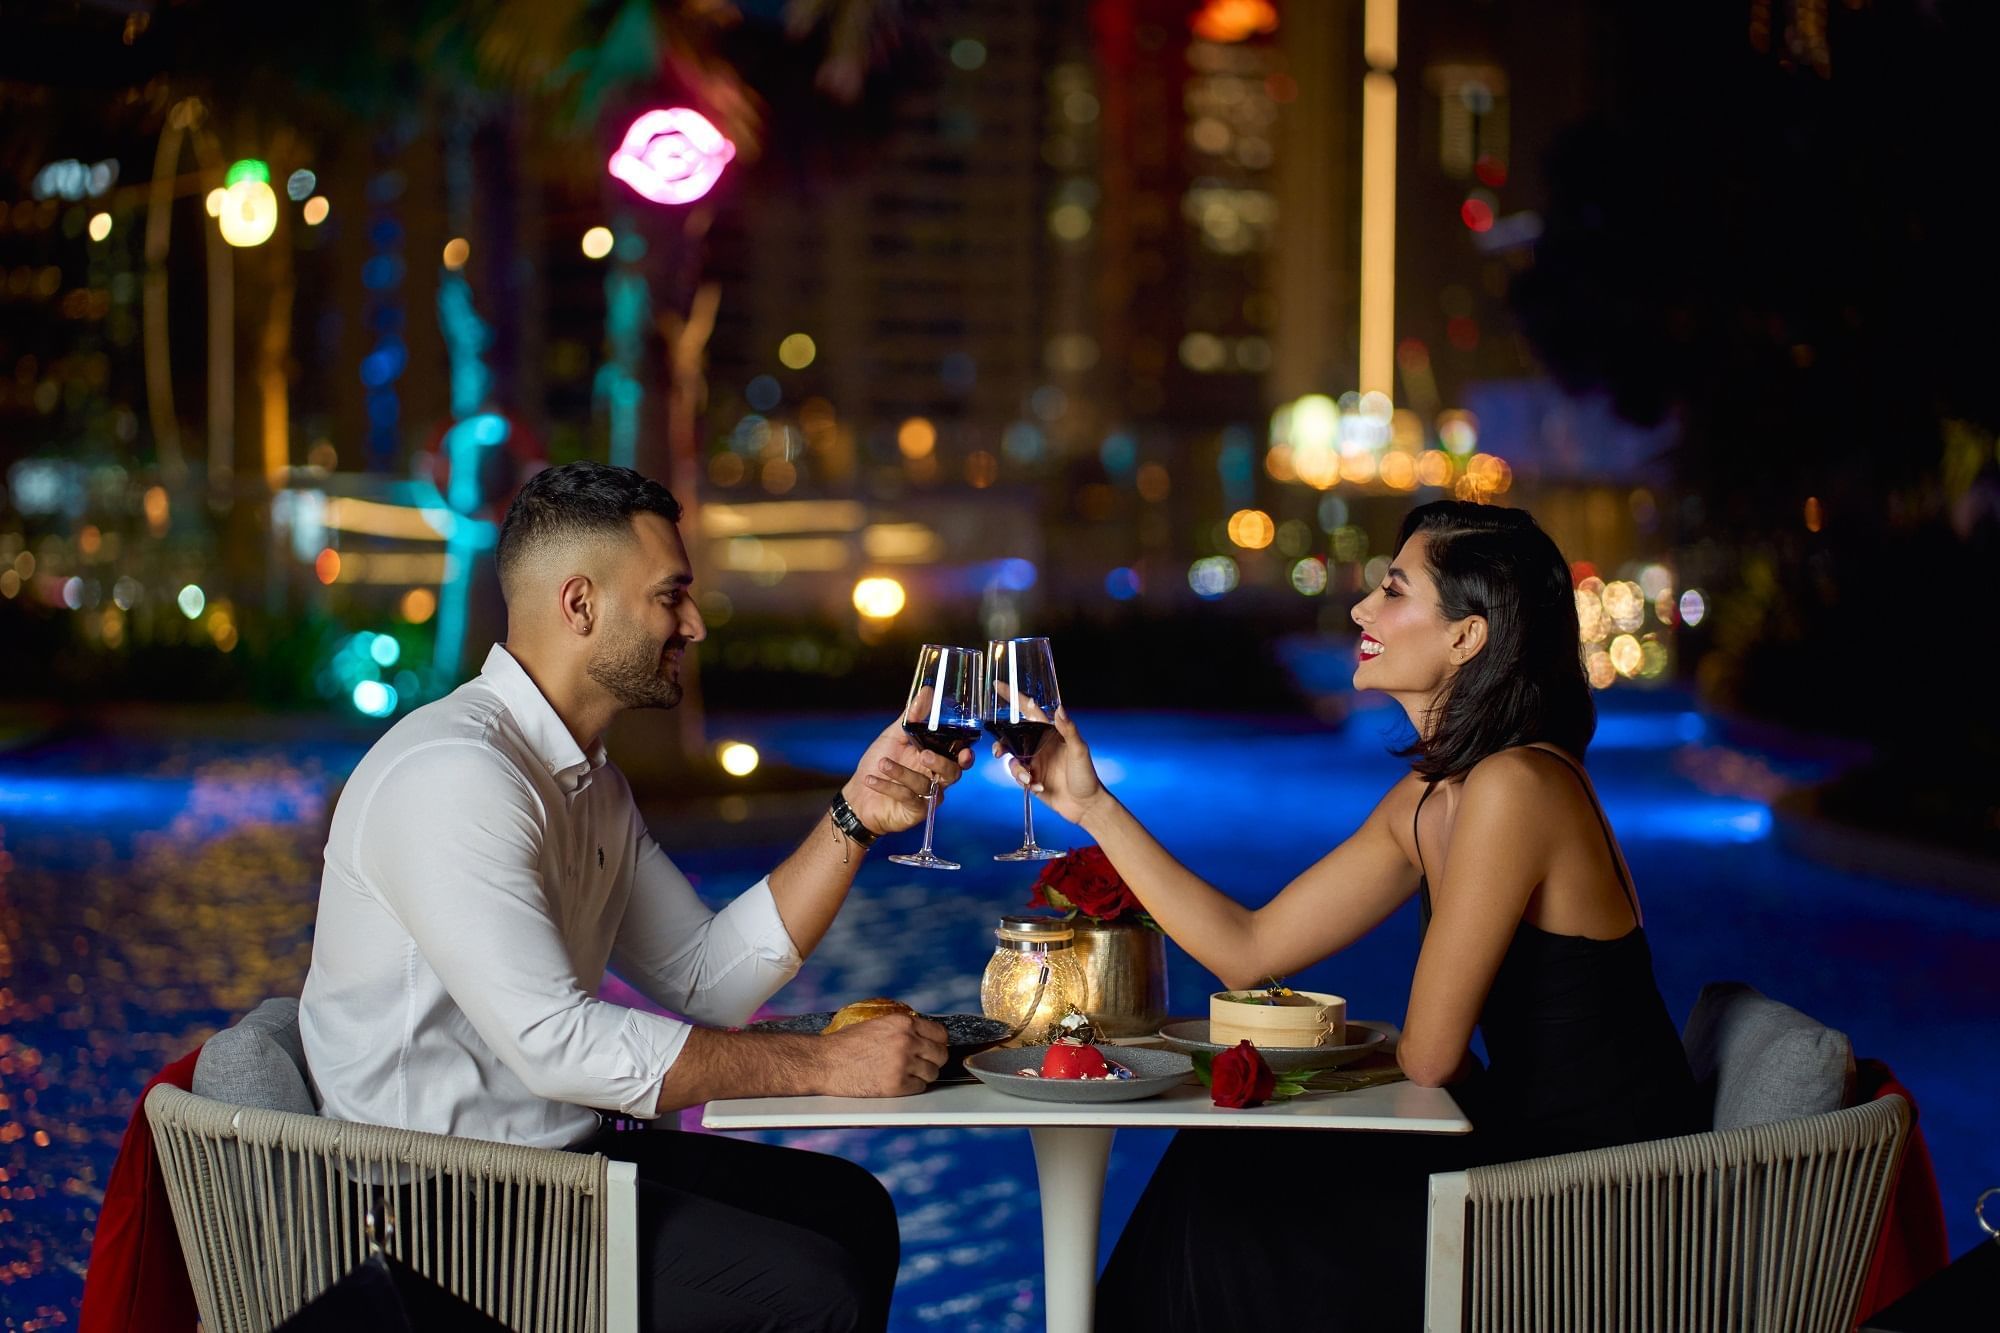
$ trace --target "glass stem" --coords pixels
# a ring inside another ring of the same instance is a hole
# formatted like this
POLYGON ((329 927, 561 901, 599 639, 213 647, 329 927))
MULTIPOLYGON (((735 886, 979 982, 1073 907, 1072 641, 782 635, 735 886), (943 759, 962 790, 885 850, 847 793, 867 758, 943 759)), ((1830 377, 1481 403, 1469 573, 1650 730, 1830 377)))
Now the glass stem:
POLYGON ((1032 813, 1033 800, 1031 790, 1024 786, 1023 790, 1024 810, 1023 814, 1024 834, 1023 850, 1035 849, 1037 845, 1033 828, 1032 813))
POLYGON ((927 809, 924 839, 920 854, 927 857, 932 855, 932 841, 939 788, 938 778, 934 775, 930 778, 930 787, 927 799, 927 809))

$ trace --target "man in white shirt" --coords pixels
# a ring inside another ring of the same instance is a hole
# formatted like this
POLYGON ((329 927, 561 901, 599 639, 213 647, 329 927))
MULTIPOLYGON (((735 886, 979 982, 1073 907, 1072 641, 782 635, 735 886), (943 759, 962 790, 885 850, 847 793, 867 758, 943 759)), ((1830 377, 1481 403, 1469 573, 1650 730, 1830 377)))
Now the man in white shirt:
POLYGON ((646 1120, 715 1098, 782 1094, 897 1095, 921 1091, 945 1059, 944 1032, 921 1018, 878 1018, 827 1037, 731 1032, 793 975, 833 921, 872 838, 921 821, 932 773, 948 784, 971 762, 925 754, 893 722, 870 746, 827 814, 789 858, 719 911, 710 911, 646 831, 623 775, 606 761, 601 736, 619 711, 677 704, 682 653, 705 636, 672 495, 632 470, 584 462, 542 471, 521 490, 503 524, 496 558, 508 609, 508 643, 492 648, 479 677, 401 720, 364 757, 340 795, 330 831, 311 967, 299 1015, 310 1070, 327 1116, 535 1146, 603 1151, 641 1165, 642 1303, 656 1329, 881 1328, 899 1256, 893 1204, 871 1175, 839 1159, 707 1136, 610 1131, 605 1116, 646 1120), (607 968, 686 1022, 597 999, 607 968))

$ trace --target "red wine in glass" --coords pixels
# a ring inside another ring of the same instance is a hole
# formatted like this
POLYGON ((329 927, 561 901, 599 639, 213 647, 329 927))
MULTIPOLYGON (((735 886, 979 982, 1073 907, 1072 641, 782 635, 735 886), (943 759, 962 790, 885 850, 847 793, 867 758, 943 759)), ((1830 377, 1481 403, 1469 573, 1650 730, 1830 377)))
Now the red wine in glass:
POLYGON ((999 742, 1007 753, 1018 759, 1030 758, 1038 749, 1044 737, 1055 730, 1051 723, 1036 721, 1011 721, 990 720, 986 728, 999 742))
MULTIPOLYGON (((915 744, 932 753, 951 758, 978 740, 982 720, 987 716, 984 693, 986 685, 984 655, 977 650, 937 644, 923 644, 903 716, 903 731, 915 744)), ((891 856, 893 862, 933 869, 958 870, 961 865, 937 856, 932 848, 939 784, 937 777, 931 777, 923 845, 919 851, 891 856)))
POLYGON ((928 751, 949 758, 955 758, 958 753, 977 741, 980 733, 977 726, 944 724, 932 730, 924 721, 904 721, 903 728, 905 734, 916 744, 928 751))
MULTIPOLYGON (((1054 728, 1049 720, 1060 706, 1060 694, 1049 640, 1040 636, 989 641, 986 657, 986 726, 1009 755, 1018 760, 1031 758, 1054 728)), ((1060 858, 1065 853, 1039 846, 1034 838, 1032 793, 1023 787, 1023 843, 1016 850, 994 856, 999 861, 1034 861, 1060 858)))

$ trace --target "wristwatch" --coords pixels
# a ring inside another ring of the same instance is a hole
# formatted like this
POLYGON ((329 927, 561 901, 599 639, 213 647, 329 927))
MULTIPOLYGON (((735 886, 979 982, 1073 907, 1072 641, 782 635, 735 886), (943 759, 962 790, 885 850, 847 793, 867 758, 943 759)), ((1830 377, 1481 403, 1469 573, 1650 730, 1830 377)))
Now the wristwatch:
POLYGON ((842 793, 835 793, 829 808, 831 821, 841 834, 862 848, 870 846, 876 839, 878 835, 864 825, 842 793))

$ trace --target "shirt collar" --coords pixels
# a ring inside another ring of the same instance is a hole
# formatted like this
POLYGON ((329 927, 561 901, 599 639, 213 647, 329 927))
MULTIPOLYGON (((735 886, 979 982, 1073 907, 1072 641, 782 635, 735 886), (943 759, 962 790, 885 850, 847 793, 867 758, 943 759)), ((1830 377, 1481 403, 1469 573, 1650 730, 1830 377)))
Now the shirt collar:
POLYGON ((481 678, 492 688, 515 719, 539 762, 571 795, 583 789, 607 758, 602 740, 593 742, 587 753, 578 746, 572 734, 525 669, 503 645, 493 645, 482 667, 481 678))

